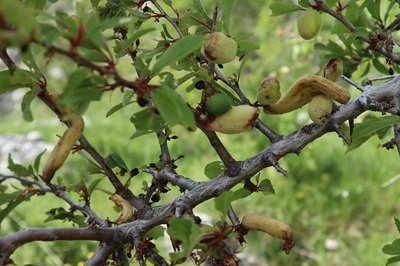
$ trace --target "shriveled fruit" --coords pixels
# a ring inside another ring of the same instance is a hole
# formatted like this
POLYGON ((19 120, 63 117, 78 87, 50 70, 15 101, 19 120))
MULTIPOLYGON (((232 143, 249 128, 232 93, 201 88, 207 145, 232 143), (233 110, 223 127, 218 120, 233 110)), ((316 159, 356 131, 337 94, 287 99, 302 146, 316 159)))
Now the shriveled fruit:
POLYGON ((334 58, 330 60, 325 64, 322 70, 321 76, 332 81, 338 81, 341 77, 343 73, 343 60, 340 58, 334 58))
POLYGON ((56 145, 53 150, 45 165, 42 173, 43 177, 46 182, 50 182, 54 175, 57 170, 62 166, 64 162, 67 158, 74 144, 78 141, 82 134, 84 127, 84 122, 81 116, 77 114, 71 113, 66 115, 65 119, 70 122, 70 126, 65 132, 56 145))
POLYGON ((236 41, 231 38, 227 36, 222 32, 214 32, 209 34, 207 43, 205 44, 204 49, 205 54, 213 63, 218 64, 223 64, 227 63, 231 61, 236 57, 237 49, 237 45, 236 41))
POLYGON ((275 77, 266 77, 260 84, 258 88, 257 99, 258 104, 263 105, 268 105, 276 103, 280 98, 281 97, 280 86, 279 80, 275 77))
POLYGON ((242 224, 246 229, 251 230, 256 230, 264 232, 278 238, 283 239, 292 238, 292 231, 289 225, 281 221, 265 216, 257 214, 246 214, 242 220, 242 224))
POLYGON ((298 32, 301 37, 306 40, 309 40, 315 37, 318 33, 320 29, 321 25, 321 17, 319 13, 316 10, 312 9, 308 9, 304 11, 303 11, 301 15, 299 17, 297 21, 297 26, 298 32))
POLYGON ((234 107, 224 114, 215 118, 211 123, 207 125, 207 128, 213 131, 229 134, 239 133, 252 128, 254 126, 259 114, 259 110, 257 108, 247 105, 241 105, 234 107))
POLYGON ((293 234, 291 229, 289 225, 279 220, 257 214, 248 214, 243 217, 241 225, 248 230, 256 230, 264 232, 270 235, 284 240, 283 249, 288 254, 293 247, 295 243, 294 244, 293 234))
POLYGON ((206 106, 206 112, 214 116, 219 116, 227 112, 232 108, 232 104, 231 100, 226 94, 222 93, 217 93, 207 99, 206 106))
POLYGON ((313 98, 310 103, 308 109, 309 116, 312 121, 318 124, 322 125, 326 123, 329 115, 330 115, 332 111, 332 107, 333 103, 332 100, 327 97, 323 95, 318 95, 314 97, 313 98))
POLYGON ((264 108, 264 112, 272 114, 281 114, 289 112, 301 107, 306 104, 309 103, 314 96, 322 94, 338 102, 343 104, 348 102, 350 98, 350 94, 346 89, 339 85, 323 77, 314 75, 310 75, 299 78, 289 89, 289 90, 277 103, 265 106, 264 108))
POLYGON ((117 224, 119 224, 131 221, 133 218, 134 214, 134 210, 131 204, 126 200, 118 194, 115 194, 110 197, 110 198, 118 207, 122 209, 122 212, 115 222, 117 224))

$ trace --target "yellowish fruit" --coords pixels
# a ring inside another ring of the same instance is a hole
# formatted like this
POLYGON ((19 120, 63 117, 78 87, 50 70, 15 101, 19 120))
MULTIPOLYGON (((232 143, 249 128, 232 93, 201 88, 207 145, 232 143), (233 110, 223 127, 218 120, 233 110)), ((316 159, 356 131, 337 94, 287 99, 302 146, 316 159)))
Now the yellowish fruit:
POLYGON ((322 125, 326 123, 329 115, 331 114, 332 110, 333 103, 332 100, 327 97, 323 95, 318 95, 314 97, 311 99, 308 110, 309 116, 312 121, 318 124, 322 125))
POLYGON ((275 77, 266 77, 260 84, 258 88, 257 99, 258 104, 262 105, 262 106, 276 103, 280 98, 281 97, 280 86, 279 80, 275 77))
POLYGON ((257 119, 259 114, 259 110, 253 106, 245 105, 241 105, 234 107, 224 114, 215 118, 207 127, 213 131, 229 134, 233 134, 242 132, 249 129, 253 128, 257 119))
POLYGON ((298 32, 301 37, 306 40, 309 40, 315 37, 318 33, 320 29, 321 25, 321 17, 319 13, 316 10, 312 9, 308 9, 304 11, 303 11, 301 15, 299 17, 297 21, 297 26, 298 32))
POLYGON ((213 63, 218 64, 224 64, 230 62, 235 59, 237 52, 237 45, 236 41, 221 32, 214 32, 209 34, 207 43, 205 44, 204 49, 205 54, 213 63))
POLYGON ((246 229, 251 230, 256 230, 264 232, 278 238, 283 239, 292 239, 292 231, 289 225, 281 221, 272 218, 257 214, 246 214, 242 220, 242 224, 246 229))
POLYGON ((321 76, 334 82, 340 79, 343 73, 343 60, 340 58, 335 58, 330 60, 329 60, 327 64, 325 64, 322 70, 321 76))

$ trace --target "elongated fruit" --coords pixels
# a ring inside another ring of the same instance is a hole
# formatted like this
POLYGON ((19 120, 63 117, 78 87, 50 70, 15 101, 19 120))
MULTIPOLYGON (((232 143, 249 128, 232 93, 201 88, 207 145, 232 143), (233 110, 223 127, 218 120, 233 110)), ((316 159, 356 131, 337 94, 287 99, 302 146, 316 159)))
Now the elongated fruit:
POLYGON ((229 111, 232 107, 232 103, 230 99, 226 94, 222 93, 217 93, 207 99, 206 106, 206 112, 214 116, 219 116, 229 111))
POLYGON ((309 40, 315 37, 318 33, 320 29, 321 25, 321 17, 319 13, 316 10, 312 9, 308 9, 304 11, 303 11, 301 15, 299 17, 297 21, 297 26, 298 32, 301 37, 306 40, 309 40))
POLYGON ((281 114, 289 112, 299 108, 306 104, 310 102, 313 97, 317 95, 322 94, 338 102, 343 104, 348 102, 350 98, 350 94, 346 89, 339 85, 323 77, 314 75, 308 75, 300 78, 291 86, 289 90, 277 103, 269 105, 264 107, 264 112, 272 114, 281 114))
POLYGON ((209 34, 207 43, 205 44, 204 49, 205 54, 213 63, 218 64, 223 64, 227 63, 231 61, 236 57, 237 49, 237 45, 236 41, 221 32, 214 32, 209 34))
POLYGON ((64 133, 62 137, 61 137, 47 160, 42 173, 43 177, 46 182, 50 182, 54 175, 57 170, 61 167, 68 156, 73 146, 80 137, 81 137, 84 126, 84 122, 81 116, 77 114, 71 113, 66 115, 66 120, 70 121, 70 126, 64 133))
POLYGON ((332 110, 333 102, 327 97, 323 95, 318 95, 314 97, 313 98, 310 103, 308 109, 309 116, 312 121, 318 124, 322 125, 326 123, 329 115, 331 114, 332 110))
POLYGON ((234 107, 224 114, 215 118, 211 123, 207 125, 207 128, 213 131, 229 134, 239 133, 252 128, 254 126, 259 114, 259 110, 257 108, 247 105, 242 105, 240 106, 236 106, 234 107))
POLYGON ((288 253, 294 245, 293 234, 291 229, 289 225, 279 220, 257 214, 248 214, 243 217, 242 222, 242 226, 249 230, 256 230, 264 232, 272 236, 285 240, 284 244, 283 249, 288 253))
POLYGON ((276 103, 280 98, 281 97, 280 86, 279 80, 275 77, 267 77, 261 82, 258 88, 257 99, 258 104, 264 106, 264 105, 268 105, 276 103))

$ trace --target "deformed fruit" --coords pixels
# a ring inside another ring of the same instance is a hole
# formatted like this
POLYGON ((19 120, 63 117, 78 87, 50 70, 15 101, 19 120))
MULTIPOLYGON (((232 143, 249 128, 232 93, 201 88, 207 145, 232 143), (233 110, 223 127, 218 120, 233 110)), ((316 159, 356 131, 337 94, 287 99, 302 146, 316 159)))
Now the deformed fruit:
POLYGON ((314 96, 322 94, 338 102, 343 104, 348 102, 350 98, 350 94, 346 89, 339 85, 323 77, 314 75, 308 75, 300 78, 290 87, 288 91, 277 103, 265 106, 264 107, 264 112, 272 114, 281 114, 289 112, 301 107, 306 104, 309 103, 314 96))
POLYGON ((237 51, 237 45, 236 41, 226 35, 222 32, 214 32, 209 34, 207 42, 204 47, 205 54, 213 63, 218 64, 223 64, 227 63, 231 61, 236 57, 237 51))
POLYGON ((321 17, 319 13, 316 10, 312 9, 308 9, 304 11, 303 11, 301 15, 299 17, 297 21, 297 26, 298 32, 301 37, 306 40, 309 40, 315 37, 318 33, 320 29, 321 25, 321 17))
POLYGON ((215 116, 219 116, 229 111, 232 107, 232 103, 230 97, 223 93, 217 93, 208 98, 206 102, 206 109, 207 113, 212 115, 215 116))
POLYGON ((258 104, 264 106, 264 105, 268 105, 276 103, 280 98, 281 97, 280 86, 279 80, 275 77, 267 77, 261 82, 258 88, 257 99, 258 104))
POLYGON ((242 220, 242 224, 246 229, 251 230, 256 230, 264 232, 278 238, 283 239, 292 239, 292 231, 289 225, 281 221, 272 218, 257 214, 251 213, 253 214, 248 214, 244 216, 242 220))
POLYGON ((332 110, 333 103, 332 100, 327 97, 323 95, 318 95, 316 96, 311 99, 308 109, 309 116, 312 121, 318 124, 322 125, 326 123, 329 115, 331 114, 332 110))
POLYGON ((253 128, 257 119, 259 114, 259 110, 253 106, 245 105, 241 105, 234 107, 224 114, 215 118, 212 122, 207 125, 207 128, 213 131, 229 134, 233 134, 242 132, 249 129, 253 128))

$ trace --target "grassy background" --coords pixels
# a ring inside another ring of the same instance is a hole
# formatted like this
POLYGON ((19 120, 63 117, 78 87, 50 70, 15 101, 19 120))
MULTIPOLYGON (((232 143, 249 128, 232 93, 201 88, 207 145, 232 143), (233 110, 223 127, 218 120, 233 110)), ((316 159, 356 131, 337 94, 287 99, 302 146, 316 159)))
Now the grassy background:
MULTIPOLYGON (((279 162, 289 173, 288 179, 269 168, 262 171, 261 178, 269 178, 277 193, 272 196, 255 195, 234 203, 234 208, 240 217, 249 212, 260 213, 281 219, 291 225, 295 233, 296 246, 288 256, 280 250, 282 242, 260 233, 252 232, 248 235, 244 257, 257 259, 256 265, 325 265, 329 266, 356 265, 383 265, 387 258, 381 251, 382 246, 394 239, 397 235, 392 218, 400 213, 397 205, 399 182, 383 189, 382 184, 400 173, 398 153, 378 147, 386 140, 372 139, 358 149, 346 154, 346 148, 336 134, 331 133, 324 136, 306 147, 299 156, 289 154, 279 162), (327 241, 335 241, 337 248, 331 251, 327 246, 327 241)), ((238 0, 234 10, 232 35, 245 32, 255 33, 252 38, 260 43, 260 49, 249 56, 241 78, 242 89, 254 101, 257 86, 261 79, 268 74, 275 73, 279 78, 284 90, 301 75, 317 73, 321 64, 318 51, 313 48, 314 41, 304 42, 295 33, 295 15, 276 18, 269 18, 267 7, 268 1, 246 1, 238 0)), ((118 152, 131 168, 140 167, 158 161, 159 150, 155 136, 150 135, 129 141, 134 129, 128 118, 139 109, 131 105, 106 119, 105 113, 122 99, 122 92, 116 91, 104 95, 101 102, 93 103, 84 117, 86 122, 85 135, 102 155, 118 152)), ((79 243, 57 242, 53 243, 34 243, 21 247, 13 256, 17 265, 32 263, 39 265, 79 265, 97 248, 95 243, 79 243)), ((178 126, 172 130, 180 138, 171 142, 172 157, 186 156, 177 162, 179 173, 198 180, 206 180, 203 171, 206 164, 218 159, 215 152, 210 148, 207 139, 198 131, 190 133, 178 126)), ((38 101, 33 103, 34 123, 24 122, 20 112, 0 115, 0 134, 16 134, 38 131, 43 139, 56 144, 57 138, 65 129, 51 113, 38 101)), ((13 211, 1 226, 1 236, 28 227, 70 226, 70 224, 53 221, 44 223, 46 210, 61 206, 67 208, 66 204, 50 195, 33 198, 13 211)), ((223 142, 237 160, 244 159, 268 147, 269 142, 254 130, 245 134, 231 135, 220 135, 223 142)), ((261 115, 261 119, 281 134, 286 134, 308 123, 306 107, 287 115, 279 116, 261 115)), ((97 176, 87 174, 88 164, 78 153, 69 157, 67 163, 58 173, 71 186, 83 179, 88 182, 97 176)), ((98 190, 93 195, 93 208, 100 215, 114 220, 119 215, 105 192, 98 190)), ((218 218, 212 199, 194 210, 202 217, 213 220, 218 218)), ((67 60, 57 57, 44 71, 59 67, 68 73, 73 69, 67 60)), ((143 184, 150 181, 150 176, 142 173, 131 182, 131 189, 138 194, 143 184)), ((128 60, 121 60, 119 67, 124 76, 132 78, 133 71, 128 60)), ((324 31, 316 38, 323 43, 329 38, 330 20, 325 16, 324 31)), ((59 90, 65 82, 64 78, 51 77, 49 81, 50 87, 59 90)), ((228 76, 237 69, 240 63, 236 61, 227 65, 222 71, 228 76)), ((174 198, 174 191, 163 198, 160 204, 174 198)), ((112 190, 104 179, 99 187, 105 190, 112 190)), ((176 6, 181 9, 185 8, 185 1, 179 1, 176 6)), ((178 88, 183 93, 187 83, 178 88)), ((160 252, 167 256, 169 250, 165 249, 160 252)), ((70 192, 73 198, 78 199, 76 193, 70 192)), ((353 79, 360 78, 356 72, 353 79)), ((147 40, 149 45, 154 45, 151 40, 147 40)), ((354 89, 349 88, 355 96, 354 89)))

